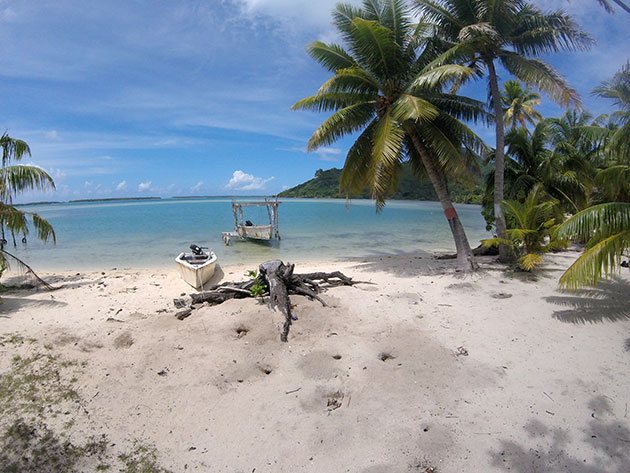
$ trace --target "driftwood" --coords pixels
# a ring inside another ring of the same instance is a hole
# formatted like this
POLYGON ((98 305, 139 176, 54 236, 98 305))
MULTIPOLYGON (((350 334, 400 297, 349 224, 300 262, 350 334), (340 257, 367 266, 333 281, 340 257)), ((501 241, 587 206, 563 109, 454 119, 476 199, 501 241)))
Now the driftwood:
POLYGON ((8 256, 13 259, 17 262, 20 269, 25 271, 26 274, 31 274, 39 284, 40 284, 46 289, 50 291, 56 290, 55 288, 40 277, 39 277, 31 267, 19 258, 11 253, 8 252, 2 248, 0 248, 0 252, 8 256))
POLYGON ((328 306, 318 294, 330 287, 337 286, 352 286, 357 282, 338 271, 328 273, 324 272, 301 274, 294 274, 294 264, 285 264, 279 260, 273 260, 260 264, 257 278, 239 282, 227 282, 212 286, 203 292, 190 294, 189 298, 179 298, 174 300, 175 306, 179 309, 183 309, 176 313, 176 317, 181 320, 189 316, 193 310, 203 305, 217 305, 231 299, 239 299, 259 296, 267 300, 268 305, 271 309, 279 311, 284 317, 280 339, 286 343, 292 322, 297 319, 292 312, 289 295, 301 295, 320 302, 324 306, 328 306), (251 292, 254 287, 260 292, 251 292))

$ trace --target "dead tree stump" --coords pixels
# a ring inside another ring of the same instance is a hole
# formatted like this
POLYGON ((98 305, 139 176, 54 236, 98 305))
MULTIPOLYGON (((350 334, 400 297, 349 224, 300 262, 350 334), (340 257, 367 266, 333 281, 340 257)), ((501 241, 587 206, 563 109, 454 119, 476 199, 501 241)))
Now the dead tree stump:
POLYGON ((234 298, 268 297, 267 302, 269 307, 273 310, 278 310, 284 317, 281 330, 280 338, 283 343, 287 341, 292 322, 298 319, 292 314, 290 295, 301 295, 313 300, 317 300, 324 306, 328 306, 318 294, 330 287, 339 286, 351 286, 357 283, 339 271, 329 273, 321 272, 302 274, 294 274, 294 264, 285 264, 279 260, 272 260, 261 264, 256 278, 241 282, 227 282, 213 286, 202 292, 190 294, 188 298, 179 298, 174 300, 175 306, 180 309, 186 309, 175 314, 182 320, 203 304, 213 306, 234 298), (252 289, 255 285, 262 286, 265 291, 261 294, 252 294, 252 289))

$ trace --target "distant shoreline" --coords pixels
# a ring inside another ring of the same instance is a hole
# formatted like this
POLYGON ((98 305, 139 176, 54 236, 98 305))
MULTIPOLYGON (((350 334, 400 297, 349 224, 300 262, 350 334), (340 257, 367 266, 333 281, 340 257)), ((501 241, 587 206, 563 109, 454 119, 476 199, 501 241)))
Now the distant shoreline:
MULTIPOLYGON (((65 201, 39 201, 15 204, 16 207, 22 207, 42 205, 52 205, 78 203, 96 203, 146 201, 190 200, 201 199, 254 199, 267 197, 269 196, 257 196, 253 195, 241 196, 231 196, 219 195, 213 196, 206 195, 202 196, 182 196, 160 197, 140 197, 80 199, 65 201)), ((284 199, 307 200, 337 200, 360 201, 374 201, 369 197, 352 197, 348 198, 341 196, 334 197, 326 196, 313 196, 309 197, 303 196, 277 196, 280 200, 284 199)), ((393 201, 416 202, 440 202, 435 199, 411 199, 398 197, 396 198, 387 199, 386 202, 393 201)), ((455 204, 479 205, 479 203, 454 201, 455 204)))

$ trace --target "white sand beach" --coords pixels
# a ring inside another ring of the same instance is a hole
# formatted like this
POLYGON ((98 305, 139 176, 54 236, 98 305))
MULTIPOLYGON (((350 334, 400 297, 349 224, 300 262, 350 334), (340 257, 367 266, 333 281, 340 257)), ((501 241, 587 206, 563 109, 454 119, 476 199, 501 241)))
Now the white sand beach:
MULTIPOLYGON (((63 428, 75 441, 104 433, 113 452, 123 452, 135 438, 156 447, 160 465, 175 472, 352 472, 375 473, 410 472, 627 472, 630 461, 630 370, 630 311, 628 307, 628 274, 588 292, 566 293, 557 290, 558 275, 575 257, 575 252, 549 256, 546 268, 535 277, 521 273, 507 273, 489 259, 482 260, 483 271, 463 277, 450 270, 448 262, 407 254, 297 265, 296 272, 339 270, 368 284, 332 288, 322 295, 330 307, 292 295, 296 320, 286 343, 281 343, 269 309, 252 299, 232 300, 216 307, 202 307, 185 320, 176 320, 173 299, 191 291, 172 268, 138 271, 129 269, 44 275, 58 289, 52 292, 22 289, 3 293, 0 308, 0 369, 7 373, 14 354, 49 353, 79 363, 71 369, 79 399, 49 422, 50 428, 63 428)), ((215 280, 242 280, 246 267, 222 267, 215 280)), ((19 278, 8 278, 4 284, 19 284, 19 278)))

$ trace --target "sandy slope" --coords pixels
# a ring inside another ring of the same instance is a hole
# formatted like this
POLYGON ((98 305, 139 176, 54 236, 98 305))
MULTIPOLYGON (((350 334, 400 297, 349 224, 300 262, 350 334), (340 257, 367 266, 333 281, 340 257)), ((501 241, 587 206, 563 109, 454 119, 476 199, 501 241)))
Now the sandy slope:
MULTIPOLYGON (((163 464, 174 471, 243 472, 349 472, 382 473, 425 471, 430 465, 441 472, 490 472, 494 471, 598 473, 630 471, 630 369, 630 320, 628 276, 581 294, 563 294, 556 289, 559 268, 568 266, 574 255, 555 255, 537 280, 502 272, 488 259, 481 274, 461 278, 427 256, 392 255, 360 260, 302 265, 297 271, 342 269, 348 276, 374 283, 333 289, 324 294, 331 308, 294 296, 297 316, 287 344, 281 343, 267 308, 252 300, 230 301, 218 307, 200 309, 184 321, 175 320, 172 299, 189 290, 173 269, 158 271, 112 270, 108 272, 48 275, 60 289, 54 292, 15 291, 4 295, 0 311, 0 334, 22 333, 68 358, 88 362, 77 383, 89 416, 77 415, 76 436, 99 429, 119 446, 135 436, 156 444, 163 464)), ((226 280, 240 280, 245 268, 224 268, 226 280)), ((9 347, 0 348, 5 361, 9 347)))

